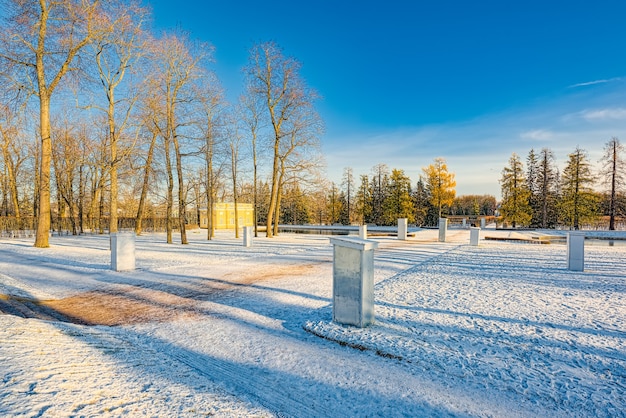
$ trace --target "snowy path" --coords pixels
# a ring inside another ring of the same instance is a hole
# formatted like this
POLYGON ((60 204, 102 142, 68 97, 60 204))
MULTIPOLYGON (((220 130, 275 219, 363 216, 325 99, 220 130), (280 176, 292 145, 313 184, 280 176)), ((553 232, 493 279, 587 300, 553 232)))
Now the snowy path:
POLYGON ((91 295, 88 302, 103 312, 95 320, 120 314, 123 305, 133 308, 119 317, 130 319, 123 325, 93 327, 0 315, 0 416, 126 415, 131 416, 311 416, 618 416, 626 405, 623 399, 626 351, 624 249, 590 249, 589 272, 572 274, 562 269, 563 246, 491 244, 475 248, 466 246, 468 231, 452 231, 449 243, 435 243, 436 231, 427 231, 406 242, 381 237, 376 255, 376 326, 363 330, 330 323, 332 250, 326 237, 285 235, 272 240, 258 239, 252 248, 243 248, 238 240, 222 237, 209 243, 196 236, 191 246, 161 244, 160 237, 139 237, 137 244, 137 271, 120 273, 109 271, 108 240, 104 237, 55 238, 49 250, 34 249, 29 241, 0 242, 0 293, 26 298, 71 300, 78 295, 91 295), (365 350, 360 351, 315 336, 303 329, 365 350), (608 263, 605 253, 617 259, 608 263))

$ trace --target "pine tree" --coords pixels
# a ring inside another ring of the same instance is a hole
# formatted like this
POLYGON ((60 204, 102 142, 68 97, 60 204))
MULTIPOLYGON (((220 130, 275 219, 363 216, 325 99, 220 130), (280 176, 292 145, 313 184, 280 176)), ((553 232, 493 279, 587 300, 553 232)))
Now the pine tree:
POLYGON ((430 203, 430 197, 427 190, 423 180, 422 176, 420 176, 415 188, 414 195, 415 219, 415 223, 420 226, 427 224, 427 215, 429 210, 432 206, 430 203))
POLYGON ((537 175, 537 184, 538 190, 537 199, 537 203, 539 211, 539 226, 543 228, 554 227, 556 224, 556 212, 557 192, 558 176, 554 164, 554 156, 551 150, 547 148, 543 148, 539 155, 537 175))
POLYGON ((529 203, 532 209, 532 217, 530 222, 530 226, 535 227, 539 226, 541 210, 539 202, 539 184, 538 180, 539 164, 538 157, 533 148, 529 152, 526 162, 526 179, 527 187, 530 193, 529 198, 529 203))
POLYGON ((372 201, 371 190, 369 184, 369 180, 367 175, 360 175, 361 183, 357 192, 356 197, 356 212, 359 219, 360 224, 365 224, 371 221, 370 217, 372 212, 372 201))
POLYGON ((384 202, 387 196, 388 190, 389 179, 387 166, 383 164, 379 164, 372 169, 373 173, 371 183, 371 193, 372 205, 371 222, 380 225, 385 225, 384 214, 384 202))
POLYGON ((502 174, 501 184, 502 202, 500 210, 505 221, 510 221, 514 229, 519 225, 525 226, 529 224, 532 218, 532 209, 529 203, 530 191, 526 180, 523 173, 523 164, 517 154, 513 153, 509 161, 509 166, 504 168, 502 174))
POLYGON ((415 222, 413 201, 411 197, 411 187, 409 177, 405 175, 403 170, 393 169, 390 179, 389 188, 389 192, 384 204, 384 219, 386 224, 395 224, 399 218, 406 218, 410 224, 415 222))
POLYGON ((588 158, 585 151, 577 147, 573 153, 569 154, 569 159, 566 167, 561 175, 562 197, 559 203, 559 212, 568 226, 576 230, 580 228, 580 223, 589 221, 595 219, 598 215, 599 203, 597 195, 594 194, 591 188, 595 181, 588 158))

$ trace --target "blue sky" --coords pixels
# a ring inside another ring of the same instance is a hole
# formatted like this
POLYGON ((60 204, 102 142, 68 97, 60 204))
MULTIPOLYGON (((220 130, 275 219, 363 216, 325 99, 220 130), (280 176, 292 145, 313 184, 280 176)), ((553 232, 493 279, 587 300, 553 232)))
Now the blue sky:
POLYGON ((242 88, 242 68, 247 62, 248 50, 254 43, 271 40, 302 63, 302 77, 324 97, 317 105, 327 128, 322 140, 330 179, 340 184, 343 167, 352 167, 355 174, 368 174, 377 163, 404 170, 415 183, 424 168, 437 157, 445 158, 457 181, 457 194, 500 194, 499 178, 513 151, 525 158, 530 149, 552 148, 560 168, 577 145, 586 150, 594 163, 600 158, 604 144, 614 135, 626 143, 626 1, 408 1, 369 1, 351 2, 335 0, 299 1, 182 1, 150 0, 156 29, 183 28, 193 37, 215 46, 214 69, 231 98, 236 98, 242 88))

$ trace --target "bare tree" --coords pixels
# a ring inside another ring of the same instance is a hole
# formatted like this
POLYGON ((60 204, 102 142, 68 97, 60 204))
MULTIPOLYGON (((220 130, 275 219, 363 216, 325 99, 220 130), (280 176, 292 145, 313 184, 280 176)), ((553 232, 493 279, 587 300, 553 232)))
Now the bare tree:
POLYGON ((602 159, 603 167, 601 174, 605 182, 609 187, 609 230, 615 230, 616 198, 621 187, 623 187, 626 176, 626 160, 624 160, 624 155, 625 147, 620 142, 617 137, 612 137, 605 145, 605 153, 602 159))
POLYGON ((101 108, 107 116, 107 126, 109 153, 110 200, 109 205, 109 232, 113 233, 118 231, 118 167, 122 159, 128 156, 130 148, 120 153, 119 148, 119 142, 128 126, 134 105, 138 98, 138 92, 131 86, 127 86, 124 97, 117 99, 116 94, 128 71, 132 69, 145 51, 145 37, 143 33, 143 24, 146 18, 147 10, 141 7, 134 0, 123 4, 117 3, 106 3, 102 21, 106 29, 101 37, 93 43, 95 61, 99 79, 106 98, 105 105, 101 108))
MULTIPOLYGON (((168 220, 171 215, 173 203, 172 193, 174 181, 173 181, 170 156, 170 147, 174 148, 174 152, 178 191, 178 221, 182 244, 188 244, 186 232, 186 211, 185 188, 183 164, 183 150, 181 146, 181 140, 184 136, 184 130, 189 121, 184 118, 183 109, 198 101, 192 88, 193 84, 202 74, 201 63, 210 49, 205 45, 198 46, 192 50, 192 43, 183 34, 170 34, 163 37, 160 41, 159 56, 155 58, 160 72, 160 79, 159 92, 164 101, 164 119, 159 127, 164 140, 164 146, 166 157, 166 167, 168 178, 168 220)), ((168 243, 172 242, 168 232, 168 243)))
POLYGON ((281 177, 288 153, 294 141, 294 134, 301 134, 305 132, 298 121, 302 122, 305 118, 306 113, 313 110, 313 103, 317 97, 316 93, 307 87, 299 74, 300 65, 295 59, 284 56, 281 49, 272 41, 254 46, 250 53, 249 64, 246 70, 247 82, 250 88, 250 92, 258 97, 264 105, 264 115, 267 119, 271 128, 273 158, 271 176, 271 189, 267 220, 267 236, 271 237, 276 234, 278 221, 277 217, 280 201, 281 177))
POLYGON ((250 136, 250 140, 253 174, 253 210, 254 232, 256 238, 258 234, 258 149, 261 132, 264 126, 263 125, 262 113, 263 107, 258 95, 255 95, 253 90, 248 85, 248 90, 245 95, 240 97, 240 105, 242 117, 242 121, 245 125, 250 136))
POLYGON ((48 247, 50 226, 50 188, 52 148, 50 114, 51 97, 67 74, 78 70, 73 64, 78 54, 99 35, 100 0, 84 0, 80 1, 64 0, 50 1, 52 0, 28 1, 5 0, 3 10, 7 13, 3 16, 1 40, 0 62, 5 65, 21 67, 23 76, 22 80, 23 86, 34 86, 34 92, 39 100, 39 137, 41 144, 40 154, 39 197, 36 238, 35 247, 48 247))
POLYGON ((2 106, 0 109, 0 145, 6 178, 7 188, 11 205, 11 212, 15 218, 19 228, 21 220, 21 214, 18 184, 18 180, 21 167, 28 158, 27 152, 28 148, 24 145, 23 134, 19 128, 22 122, 14 110, 7 106, 2 106))
POLYGON ((208 82, 203 84, 204 89, 200 90, 199 99, 201 116, 198 121, 200 134, 203 141, 202 147, 205 166, 204 174, 205 198, 207 205, 207 239, 210 240, 214 237, 215 230, 215 226, 213 222, 213 206, 217 199, 217 191, 219 187, 219 179, 221 172, 221 166, 216 160, 219 154, 223 139, 223 131, 225 127, 224 113, 227 106, 222 89, 216 79, 209 78, 208 82))

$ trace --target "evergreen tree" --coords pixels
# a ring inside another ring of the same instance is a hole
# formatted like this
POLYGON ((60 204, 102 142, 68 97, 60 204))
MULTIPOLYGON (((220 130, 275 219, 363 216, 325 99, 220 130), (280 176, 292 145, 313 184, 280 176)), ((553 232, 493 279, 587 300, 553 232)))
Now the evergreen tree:
POLYGON ((569 154, 569 159, 566 167, 561 175, 562 195, 559 205, 559 211, 565 223, 571 228, 578 230, 581 223, 593 220, 598 216, 599 203, 597 195, 593 193, 591 187, 595 181, 588 158, 585 151, 577 147, 573 153, 569 154))
POLYGON ((540 222, 540 217, 541 211, 539 201, 539 183, 538 179, 539 165, 538 157, 533 148, 529 152, 526 163, 526 179, 527 187, 530 193, 529 196, 529 204, 532 209, 532 217, 530 222, 530 226, 535 227, 539 226, 540 222))
POLYGON ((431 199, 431 203, 437 210, 439 219, 441 217, 443 208, 452 206, 454 200, 456 183, 453 173, 449 173, 445 160, 439 157, 434 160, 434 163, 423 169, 426 178, 427 186, 431 199))
POLYGON ((504 168, 502 174, 501 185, 502 201, 500 209, 504 220, 511 222, 513 229, 519 225, 524 226, 529 224, 532 218, 532 209, 529 203, 530 191, 526 180, 523 173, 523 164, 517 154, 513 153, 509 161, 509 166, 504 168))
POLYGON ((342 209, 343 204, 340 198, 340 193, 337 187, 334 182, 331 185, 331 189, 329 193, 328 192, 326 213, 327 213, 326 219, 328 224, 331 225, 338 223, 339 219, 342 209))
POLYGON ((356 213, 360 224, 365 224, 371 220, 372 206, 372 198, 369 180, 367 175, 360 175, 361 183, 357 192, 356 197, 356 213))
POLYGON ((353 201, 354 189, 354 177, 352 168, 348 167, 344 168, 343 177, 342 181, 343 191, 345 195, 345 208, 347 216, 347 221, 345 224, 349 225, 351 223, 354 203, 353 201))
POLYGON ((373 173, 371 183, 371 190, 372 208, 371 221, 369 222, 379 225, 385 225, 384 212, 384 202, 387 196, 388 190, 389 179, 387 166, 383 164, 379 164, 372 169, 373 173))
POLYGON ((615 218, 617 210, 617 200, 620 190, 623 186, 626 175, 626 162, 623 157, 624 147, 620 142, 618 138, 614 137, 605 144, 605 153, 601 161, 603 165, 601 174, 603 178, 604 183, 608 185, 608 204, 609 230, 615 230, 615 218))
POLYGON ((430 197, 427 190, 423 180, 422 176, 420 176, 418 181, 414 192, 415 222, 416 224, 421 226, 426 224, 427 220, 427 215, 432 205, 430 203, 430 197))
POLYGON ((558 174, 554 166, 554 156, 551 150, 547 148, 543 148, 539 155, 537 175, 537 193, 536 202, 539 213, 538 218, 538 226, 544 228, 555 227, 557 222, 556 217, 557 212, 556 208, 557 196, 558 174))
POLYGON ((403 170, 393 169, 390 179, 389 188, 389 192, 384 204, 384 219, 386 224, 395 224, 399 218, 407 218, 409 224, 415 222, 413 201, 411 197, 411 187, 409 177, 405 175, 403 170))
POLYGON ((339 214, 337 222, 342 225, 350 225, 349 204, 349 196, 345 191, 340 191, 339 198, 340 205, 339 206, 339 214))

